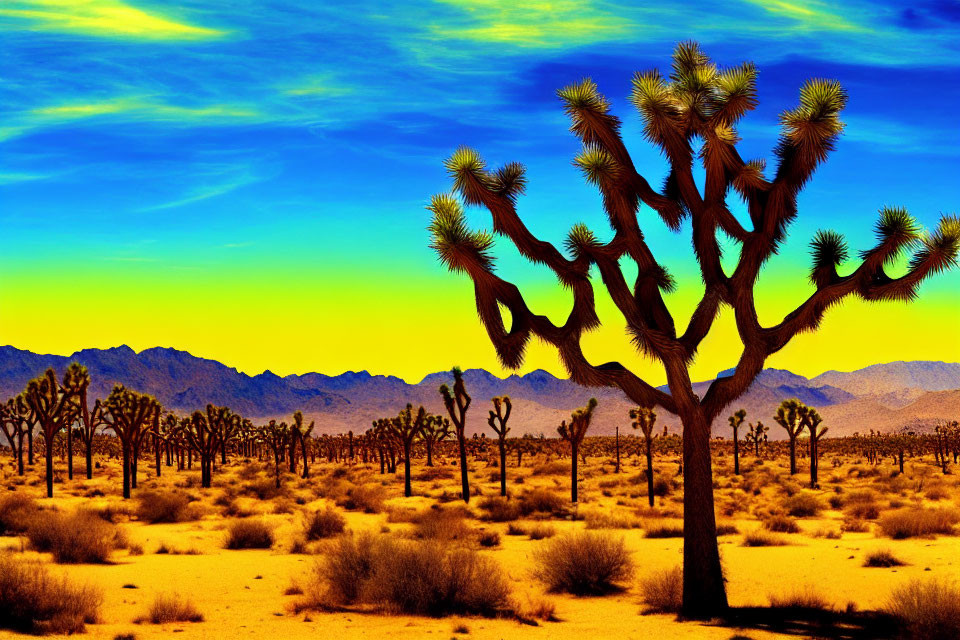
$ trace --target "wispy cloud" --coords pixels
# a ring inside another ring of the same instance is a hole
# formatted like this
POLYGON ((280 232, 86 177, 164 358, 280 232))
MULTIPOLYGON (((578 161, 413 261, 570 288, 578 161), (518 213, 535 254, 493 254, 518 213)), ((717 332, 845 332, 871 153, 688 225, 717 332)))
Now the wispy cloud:
POLYGON ((10 22, 14 28, 38 31, 81 34, 88 36, 156 41, 201 40, 221 37, 226 34, 222 30, 194 25, 154 12, 148 12, 131 5, 114 0, 11 0, 0 9, 0 15, 14 19, 10 22))

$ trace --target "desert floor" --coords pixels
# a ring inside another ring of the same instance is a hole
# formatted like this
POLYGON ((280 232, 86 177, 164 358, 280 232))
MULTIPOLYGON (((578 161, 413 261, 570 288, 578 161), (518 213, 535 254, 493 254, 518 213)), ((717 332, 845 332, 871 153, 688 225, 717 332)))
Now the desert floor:
MULTIPOLYGON (((110 564, 54 565, 49 555, 32 552, 23 537, 0 537, 0 546, 51 565, 52 572, 97 585, 104 592, 99 623, 86 626, 88 638, 112 638, 131 633, 137 638, 169 637, 175 631, 180 638, 441 638, 770 638, 787 636, 757 628, 742 629, 676 620, 675 615, 642 614, 644 607, 638 586, 645 576, 681 563, 681 538, 645 538, 647 530, 680 523, 682 495, 674 460, 655 460, 663 495, 656 498, 656 510, 647 509, 646 486, 639 460, 630 457, 617 475, 609 458, 592 458, 581 469, 581 500, 575 514, 512 522, 522 528, 547 521, 558 533, 590 527, 624 538, 635 564, 634 576, 621 592, 592 598, 550 593, 532 575, 532 551, 550 541, 506 534, 509 524, 482 519, 481 498, 498 494, 497 470, 478 460, 470 470, 477 496, 471 500, 470 531, 499 531, 500 545, 488 549, 462 538, 453 544, 470 544, 498 562, 509 576, 515 602, 554 604, 556 621, 538 621, 536 627, 510 619, 413 617, 366 611, 293 613, 289 588, 306 580, 327 542, 321 539, 291 553, 303 533, 305 514, 326 506, 337 507, 353 531, 368 529, 381 535, 412 536, 408 514, 440 502, 458 506, 459 469, 442 462, 432 469, 415 465, 412 498, 403 498, 402 464, 395 475, 380 475, 377 465, 357 463, 344 473, 340 464, 315 463, 309 480, 286 475, 282 492, 272 496, 272 464, 235 460, 215 472, 212 489, 200 489, 198 470, 180 472, 165 466, 159 479, 146 462, 141 462, 139 486, 130 502, 120 499, 119 463, 103 459, 92 480, 83 478, 83 459, 77 460, 75 478, 68 482, 60 462, 54 499, 43 498, 42 461, 18 479, 5 463, 3 483, 12 491, 29 493, 43 506, 66 512, 78 508, 109 509, 135 551, 116 550, 110 564), (194 520, 169 524, 149 524, 136 520, 137 494, 157 490, 173 491, 189 496, 194 520), (135 624, 158 593, 186 595, 206 619, 199 623, 135 624), (274 527, 275 542, 271 550, 225 550, 227 524, 238 518, 262 519, 274 527), (335 506, 353 486, 382 486, 385 502, 377 514, 335 506)), ((804 490, 806 465, 791 479, 784 460, 756 462, 746 455, 743 477, 732 476, 730 460, 714 460, 718 522, 733 525, 737 531, 719 538, 732 606, 767 606, 770 597, 805 591, 818 594, 838 610, 881 609, 895 588, 912 578, 935 576, 960 579, 960 537, 944 535, 897 540, 884 536, 871 512, 864 521, 851 515, 851 504, 831 497, 845 496, 876 505, 881 519, 888 511, 916 506, 956 509, 960 503, 958 480, 924 461, 908 462, 906 476, 894 477, 889 463, 874 467, 852 457, 838 466, 821 461, 821 490, 804 490), (801 532, 773 534, 788 542, 784 546, 742 547, 743 535, 759 528, 768 514, 782 512, 789 494, 815 495, 824 508, 817 516, 795 518, 801 532), (890 568, 862 567, 867 553, 887 548, 907 565, 890 568)), ((540 457, 507 466, 509 492, 517 496, 534 488, 548 489, 569 502, 569 459, 549 461, 540 457)))

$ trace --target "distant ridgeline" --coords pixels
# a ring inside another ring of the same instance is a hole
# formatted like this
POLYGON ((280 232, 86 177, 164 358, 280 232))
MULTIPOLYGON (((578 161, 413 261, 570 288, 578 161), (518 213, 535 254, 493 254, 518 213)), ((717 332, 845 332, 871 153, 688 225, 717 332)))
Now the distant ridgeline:
MULTIPOLYGON (((335 376, 313 373, 281 377, 269 371, 251 377, 221 363, 169 348, 151 348, 138 353, 126 346, 104 349, 86 349, 69 356, 42 355, 4 345, 0 350, 0 401, 21 392, 28 381, 52 366, 59 374, 73 361, 87 366, 92 378, 90 397, 106 397, 116 382, 155 396, 165 407, 186 412, 212 404, 228 406, 250 418, 287 418, 298 409, 317 424, 317 432, 365 431, 374 419, 391 414, 408 402, 424 405, 432 413, 443 413, 438 387, 451 381, 449 372, 432 373, 415 385, 396 377, 349 371, 335 376)), ((770 421, 782 399, 794 398, 819 409, 832 437, 873 430, 887 431, 906 426, 960 418, 960 364, 925 361, 878 364, 852 372, 829 371, 811 379, 783 370, 765 369, 747 393, 724 412, 746 409, 748 421, 770 421)), ((590 435, 612 434, 617 426, 628 430, 631 405, 617 389, 589 389, 539 370, 502 379, 482 369, 469 369, 463 375, 476 405, 486 407, 493 396, 509 395, 514 401, 513 436, 528 433, 555 436, 557 424, 593 396, 599 400, 590 435)), ((476 413, 466 427, 469 433, 488 431, 484 412, 476 413)), ((678 431, 679 420, 660 409, 660 424, 678 431)), ((725 415, 713 425, 716 435, 730 435, 725 415)), ((704 394, 711 380, 695 384, 695 392, 704 394)), ((778 429, 770 431, 773 438, 782 437, 778 429)))

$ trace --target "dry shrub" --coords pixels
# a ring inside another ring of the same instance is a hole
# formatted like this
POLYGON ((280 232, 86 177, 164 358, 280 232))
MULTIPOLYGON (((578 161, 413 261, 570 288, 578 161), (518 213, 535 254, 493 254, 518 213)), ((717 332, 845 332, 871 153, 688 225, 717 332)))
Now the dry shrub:
POLYGON ((845 518, 841 525, 842 532, 859 533, 867 532, 869 529, 869 525, 866 521, 854 518, 845 518))
POLYGON ((556 603, 546 598, 534 598, 527 594, 525 601, 514 604, 518 617, 523 620, 533 620, 537 619, 545 621, 557 621, 556 612, 556 603))
POLYGON ((156 596, 145 615, 133 621, 138 624, 147 622, 153 624, 162 624, 176 622, 201 622, 205 619, 188 598, 184 598, 175 593, 172 594, 160 594, 156 596))
POLYGON ((495 615, 509 609, 509 589, 507 581, 497 563, 470 550, 455 548, 433 542, 401 542, 388 537, 376 538, 367 532, 358 536, 341 536, 328 550, 315 567, 313 579, 306 590, 307 596, 294 606, 298 609, 311 608, 326 609, 361 603, 374 604, 386 610, 407 614, 436 616, 457 615, 495 615))
POLYGON ((781 515, 773 515, 763 520, 763 527, 772 532, 785 533, 797 533, 801 530, 795 520, 787 516, 781 515))
POLYGON ((23 494, 13 493, 0 499, 0 535, 16 535, 26 531, 31 521, 40 509, 35 500, 23 494))
POLYGON ((818 529, 812 534, 814 538, 819 538, 833 540, 840 539, 842 535, 840 531, 835 530, 824 527, 818 529))
POLYGON ((528 534, 528 531, 526 527, 513 523, 509 523, 507 529, 507 535, 514 536, 524 536, 528 534))
POLYGON ((684 530, 682 522, 675 522, 660 520, 655 521, 646 521, 643 526, 645 538, 657 539, 670 538, 682 538, 684 535, 684 530))
POLYGON ((515 501, 499 496, 485 498, 478 503, 478 507, 485 512, 484 519, 493 522, 510 522, 520 518, 520 505, 515 501))
POLYGON ((446 540, 464 540, 470 537, 472 533, 471 527, 465 522, 468 512, 461 506, 445 508, 434 505, 418 513, 413 520, 415 526, 413 534, 416 538, 423 539, 446 540))
POLYGON ((570 464, 558 460, 556 461, 547 462, 534 466, 531 472, 531 475, 536 476, 570 474, 570 464))
POLYGON ((346 526, 346 521, 342 515, 334 509, 330 508, 316 511, 310 514, 307 519, 305 525, 305 535, 308 541, 331 537, 339 534, 343 532, 346 526))
POLYGON ((784 500, 782 504, 788 515, 795 517, 812 517, 818 515, 823 506, 819 499, 814 495, 806 492, 800 492, 784 500))
POLYGON ((847 503, 871 503, 876 502, 878 496, 877 492, 871 489, 858 489, 845 494, 846 498, 845 499, 847 503))
POLYGON ((272 528, 263 521, 251 519, 233 521, 229 526, 225 547, 232 550, 247 549, 268 549, 272 547, 274 540, 272 528))
POLYGON ((741 546, 752 547, 784 546, 788 544, 786 540, 780 536, 775 535, 761 529, 758 529, 753 531, 747 532, 744 536, 741 546))
POLYGON ((509 609, 509 586, 501 569, 494 561, 467 549, 453 549, 433 543, 399 544, 392 549, 381 547, 375 561, 373 575, 368 588, 368 598, 386 608, 407 614, 436 616, 455 615, 475 615, 492 616, 509 609))
POLYGON ((78 585, 63 577, 55 577, 39 562, 23 560, 8 554, 0 554, 0 627, 21 633, 42 634, 50 633, 61 634, 84 632, 85 624, 97 622, 102 597, 101 591, 86 585, 78 585))
POLYGON ((548 524, 536 523, 519 535, 528 535, 530 540, 541 540, 551 538, 556 535, 556 530, 553 526, 548 524))
POLYGON ((42 513, 33 518, 25 532, 32 548, 40 552, 50 552, 57 563, 107 563, 113 550, 127 546, 121 530, 111 523, 105 521, 93 512, 84 509, 68 515, 54 512, 42 513))
POLYGON ((859 520, 874 520, 878 518, 880 514, 880 509, 879 505, 873 502, 855 502, 847 505, 845 512, 845 516, 859 520))
POLYGON ((880 549, 871 552, 866 556, 863 565, 864 567, 881 568, 887 568, 901 566, 906 564, 894 555, 889 549, 880 549))
POLYGON ((278 497, 284 497, 289 494, 289 490, 284 484, 279 488, 276 487, 276 483, 274 478, 261 478, 244 484, 243 492, 247 495, 263 501, 272 500, 278 497))
POLYGON ((499 546, 501 542, 501 538, 499 533, 495 531, 482 531, 478 537, 478 542, 481 547, 491 548, 499 546))
POLYGON ((632 562, 622 539, 605 533, 585 531, 570 534, 557 538, 534 551, 534 560, 537 566, 533 574, 548 586, 550 591, 571 593, 577 595, 597 595, 611 592, 619 588, 619 583, 629 578, 632 573, 632 562))
POLYGON ((833 606, 823 595, 816 592, 812 586, 794 587, 789 591, 779 594, 771 594, 768 596, 771 608, 788 609, 799 609, 825 611, 829 611, 833 610, 833 606))
POLYGON ((337 505, 348 510, 358 510, 368 514, 380 513, 383 509, 386 498, 386 492, 383 486, 369 483, 350 488, 344 496, 337 500, 337 505))
POLYGON ((585 524, 587 529, 632 529, 639 528, 641 524, 640 520, 634 517, 623 514, 600 511, 592 511, 585 514, 584 518, 585 524))
POLYGON ((414 476, 415 480, 427 482, 444 479, 445 480, 453 478, 453 472, 451 469, 443 467, 425 467, 414 476))
POLYGON ((901 624, 904 637, 914 640, 952 640, 960 637, 960 589, 953 581, 935 579, 926 581, 914 580, 894 590, 884 610, 897 618, 901 624))
POLYGON ((544 489, 538 489, 528 491, 518 498, 518 505, 521 515, 526 516, 534 514, 549 514, 558 515, 566 512, 567 504, 564 499, 554 492, 544 489))
POLYGON ((136 513, 139 520, 151 523, 173 523, 180 522, 190 519, 189 508, 190 501, 184 494, 176 492, 144 491, 139 493, 136 497, 138 503, 136 513))
POLYGON ((665 570, 649 575, 640 582, 640 591, 643 602, 647 606, 646 613, 679 613, 682 605, 683 587, 683 572, 682 567, 678 566, 671 569, 665 570))
POLYGON ((716 530, 717 536, 732 535, 738 534, 739 530, 737 526, 732 523, 717 523, 716 530))
POLYGON ((953 508, 937 509, 918 508, 901 509, 887 514, 878 520, 878 524, 883 534, 894 539, 902 539, 919 536, 927 536, 935 534, 951 535, 955 533, 954 526, 960 519, 960 512, 953 508))

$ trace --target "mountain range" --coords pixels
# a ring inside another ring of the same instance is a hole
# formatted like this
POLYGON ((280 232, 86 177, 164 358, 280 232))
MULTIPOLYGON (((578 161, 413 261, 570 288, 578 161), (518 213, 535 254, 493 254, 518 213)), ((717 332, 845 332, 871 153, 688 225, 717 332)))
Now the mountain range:
MULTIPOLYGON (((167 408, 186 413, 210 403, 228 406, 255 421, 288 417, 298 409, 317 424, 317 432, 363 432, 375 418, 393 415, 407 403, 422 404, 432 413, 444 412, 437 387, 452 380, 449 372, 432 373, 414 385, 396 377, 354 371, 333 376, 317 373, 282 376, 266 371, 253 377, 214 360, 196 357, 182 350, 158 347, 136 352, 128 346, 82 350, 68 356, 38 354, 4 345, 0 349, 0 400, 19 393, 30 379, 52 366, 59 374, 73 361, 83 363, 92 373, 91 395, 105 397, 116 382, 153 395, 167 408)), ((747 422, 764 421, 775 439, 786 435, 771 419, 781 400, 793 397, 819 409, 834 436, 872 429, 886 431, 918 423, 927 424, 960 417, 960 363, 918 361, 877 364, 852 372, 829 371, 809 379, 786 370, 764 369, 749 390, 714 422, 715 435, 728 435, 726 414, 742 407, 747 411, 747 422)), ((599 399, 591 434, 612 434, 616 426, 629 432, 628 412, 632 405, 618 389, 586 388, 542 370, 500 378, 483 369, 467 369, 463 374, 474 403, 468 422, 469 432, 485 431, 490 397, 507 394, 513 400, 512 436, 526 433, 554 435, 558 424, 591 397, 599 399)), ((661 409, 658 427, 665 425, 672 431, 679 431, 679 419, 661 409)), ((710 380, 694 383, 694 391, 702 396, 710 385, 710 380)))

